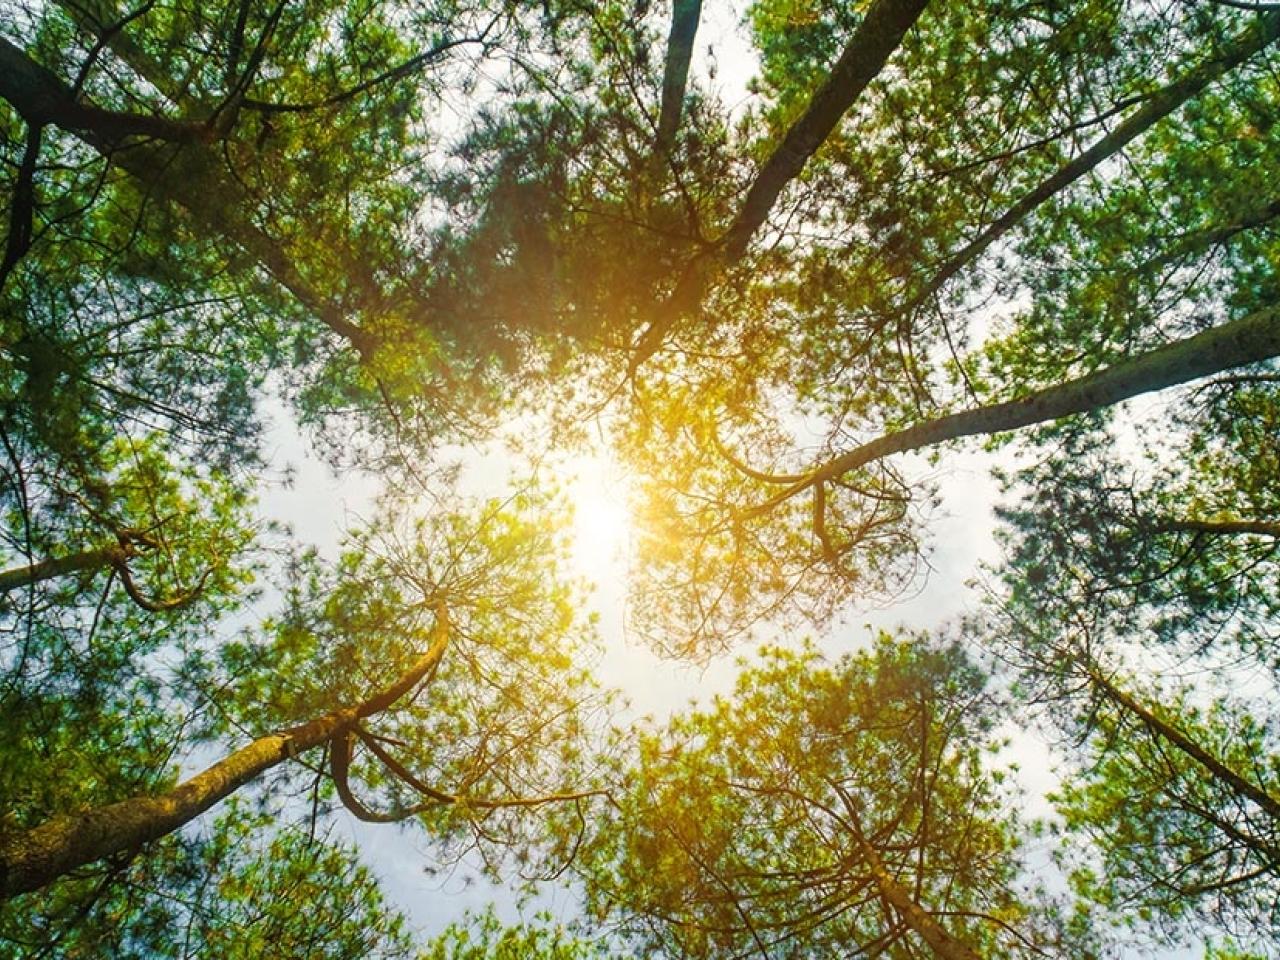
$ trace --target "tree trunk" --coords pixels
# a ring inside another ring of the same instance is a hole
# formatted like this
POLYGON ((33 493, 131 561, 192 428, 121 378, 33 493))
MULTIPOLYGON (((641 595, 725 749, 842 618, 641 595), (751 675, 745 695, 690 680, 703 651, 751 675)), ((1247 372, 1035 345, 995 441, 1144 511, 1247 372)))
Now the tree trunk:
POLYGON ((701 0, 674 0, 664 71, 662 99, 655 141, 655 152, 662 154, 670 150, 680 123, 689 69, 701 12, 701 0))
POLYGON ((879 74, 910 28, 924 11, 928 0, 877 0, 866 13, 827 79, 766 161, 751 185, 738 216, 722 241, 724 262, 733 262, 741 256, 751 238, 767 218, 782 191, 799 173, 872 80, 879 74))
POLYGON ((795 121, 756 175, 736 219, 714 249, 697 257, 685 270, 672 293, 658 309, 659 315, 638 339, 629 362, 629 376, 658 350, 673 325, 698 309, 713 272, 740 259, 752 237, 764 223, 784 188, 796 177, 868 85, 880 73, 888 59, 926 7, 927 0, 876 0, 866 13, 825 82, 814 95, 804 113, 795 121))
POLYGON ((29 586, 42 581, 86 570, 95 570, 114 565, 125 559, 125 552, 120 546, 112 546, 84 551, 63 557, 46 559, 26 566, 11 568, 0 573, 0 594, 29 586))
POLYGON ((1162 719, 1104 676, 1091 662, 1085 666, 1089 681, 1106 699, 1138 719, 1150 731, 1173 746, 1204 769, 1210 776, 1239 797, 1253 802, 1280 825, 1280 800, 1245 778, 1184 733, 1162 719))
POLYGON ((966 944, 951 935, 889 874, 877 852, 866 840, 859 836, 855 838, 861 856, 867 867, 882 898, 894 908, 908 928, 917 934, 941 960, 981 960, 978 954, 966 944))
POLYGON ((182 143, 201 142, 212 139, 213 129, 202 122, 184 121, 155 116, 119 112, 101 108, 85 102, 48 70, 28 58, 20 49, 0 36, 0 96, 9 102, 28 123, 42 126, 51 124, 76 133, 89 131, 101 139, 115 142, 130 136, 141 136, 182 143))
POLYGON ((376 347, 376 338, 346 318, 345 311, 317 289, 302 275, 283 244, 263 231, 248 214, 254 205, 244 189, 221 170, 200 137, 164 136, 164 130, 175 126, 188 129, 186 124, 161 118, 140 117, 80 107, 78 113, 68 116, 68 102, 75 104, 75 97, 59 78, 27 57, 22 51, 0 38, 0 95, 30 122, 49 122, 68 130, 169 202, 187 211, 200 230, 219 235, 243 249, 329 328, 352 344, 366 360, 376 347), (138 134, 181 142, 176 147, 134 142, 130 138, 138 134))
POLYGON ((160 796, 132 798, 87 811, 56 816, 33 829, 0 837, 0 897, 7 898, 37 889, 76 868, 108 856, 129 851, 174 832, 272 767, 350 730, 360 720, 386 710, 432 672, 443 656, 448 640, 448 616, 441 607, 428 650, 393 683, 358 705, 332 712, 293 728, 261 737, 160 796))
POLYGON ((895 453, 918 450, 963 437, 1002 433, 1088 411, 1100 410, 1136 396, 1185 383, 1243 365, 1265 361, 1280 355, 1280 307, 1273 306, 1068 382, 1039 390, 1021 398, 940 417, 882 437, 839 455, 784 488, 781 492, 744 512, 743 517, 761 516, 799 493, 895 453))

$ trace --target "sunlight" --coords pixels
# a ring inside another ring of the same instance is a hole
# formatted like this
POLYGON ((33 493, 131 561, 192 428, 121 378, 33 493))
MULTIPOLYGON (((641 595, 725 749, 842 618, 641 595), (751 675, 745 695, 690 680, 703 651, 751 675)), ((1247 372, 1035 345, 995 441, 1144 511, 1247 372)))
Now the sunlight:
POLYGON ((624 561, 630 539, 631 521, 623 486, 618 477, 618 470, 605 454, 585 454, 572 457, 557 466, 556 473, 574 513, 572 525, 572 561, 578 573, 596 582, 617 575, 624 561))

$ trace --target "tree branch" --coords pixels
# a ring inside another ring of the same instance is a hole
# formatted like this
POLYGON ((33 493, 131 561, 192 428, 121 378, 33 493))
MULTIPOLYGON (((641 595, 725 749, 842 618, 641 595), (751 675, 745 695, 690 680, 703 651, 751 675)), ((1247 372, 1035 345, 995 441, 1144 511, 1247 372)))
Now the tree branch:
POLYGON ((658 350, 674 325, 697 310, 714 273, 740 260, 749 242, 766 220, 785 187, 799 175, 806 163, 833 131, 840 120, 880 71, 926 6, 927 0, 875 0, 849 41, 824 84, 817 90, 803 114, 795 121, 758 172, 732 225, 712 249, 698 256, 684 271, 671 295, 660 306, 657 317, 637 340, 629 363, 628 378, 658 350))
POLYGON ((949 258, 912 300, 905 312, 911 312, 930 299, 964 268, 1035 209, 1114 155, 1139 136, 1199 94, 1204 88, 1271 44, 1280 36, 1280 11, 1260 18, 1237 36, 1221 55, 1204 62, 1148 97, 1141 108, 1018 201, 970 242, 949 258))
POLYGON ((360 720, 389 708, 435 670, 448 644, 449 619, 443 603, 436 608, 436 622, 428 649, 389 686, 358 704, 329 713, 288 730, 263 736, 161 795, 136 797, 82 812, 56 816, 34 828, 0 838, 0 899, 38 889, 79 866, 137 847, 171 833, 268 770, 347 731, 360 720))
POLYGON ((42 139, 43 125, 28 120, 26 144, 20 163, 11 201, 9 226, 4 257, 0 265, 0 292, 3 290, 9 276, 18 263, 30 248, 34 237, 33 228, 35 205, 35 188, 34 177, 42 139))
POLYGON ((23 51, 0 36, 0 94, 29 124, 57 126, 72 133, 89 133, 102 142, 118 145, 128 137, 138 136, 178 143, 209 143, 214 137, 214 130, 205 123, 107 110, 83 101, 53 73, 29 58, 23 51))

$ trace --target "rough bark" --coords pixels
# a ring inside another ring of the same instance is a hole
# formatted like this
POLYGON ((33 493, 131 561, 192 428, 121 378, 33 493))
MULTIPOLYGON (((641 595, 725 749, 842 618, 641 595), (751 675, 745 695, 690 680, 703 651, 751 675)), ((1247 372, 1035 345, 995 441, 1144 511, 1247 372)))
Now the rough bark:
POLYGON ((1137 111, 1018 201, 970 242, 949 258, 913 300, 914 307, 927 301, 964 268, 1035 209, 1114 155, 1161 120, 1195 97, 1210 84, 1271 44, 1280 36, 1280 10, 1262 16, 1234 39, 1220 55, 1199 65, 1177 80, 1152 94, 1137 111))
POLYGON ((981 960, 978 954, 966 944, 951 935, 890 875, 875 848, 861 837, 856 837, 859 852, 870 874, 881 897, 894 908, 906 926, 916 933, 941 960, 981 960))
POLYGON ((6 898, 40 888, 68 872, 96 860, 130 851, 175 831, 269 769, 347 732, 360 720, 386 710, 435 671, 448 643, 448 615, 440 608, 432 640, 426 652, 393 683, 357 705, 329 713, 294 728, 260 737, 160 796, 132 798, 87 811, 57 816, 34 828, 0 837, 0 897, 6 898))
POLYGON ((959 438, 1002 433, 1088 411, 1099 410, 1140 395, 1189 382, 1239 366, 1264 361, 1280 356, 1280 306, 1270 306, 1247 316, 1121 362, 1103 370, 1035 392, 1021 398, 944 416, 883 436, 838 455, 745 513, 747 517, 760 516, 797 494, 893 454, 921 449, 959 438))
POLYGON ((655 151, 662 154, 669 151, 679 127, 696 33, 699 25, 702 0, 674 0, 664 70, 661 107, 655 141, 655 151))

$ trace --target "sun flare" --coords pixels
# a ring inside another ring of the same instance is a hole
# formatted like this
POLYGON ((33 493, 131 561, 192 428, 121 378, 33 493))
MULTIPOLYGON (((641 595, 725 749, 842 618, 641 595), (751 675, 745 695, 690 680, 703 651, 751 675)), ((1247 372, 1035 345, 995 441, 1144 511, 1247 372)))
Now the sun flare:
POLYGON ((631 537, 632 522, 618 468, 602 454, 583 454, 568 459, 556 469, 573 512, 571 529, 573 562, 579 573, 593 580, 612 575, 624 564, 631 537))

